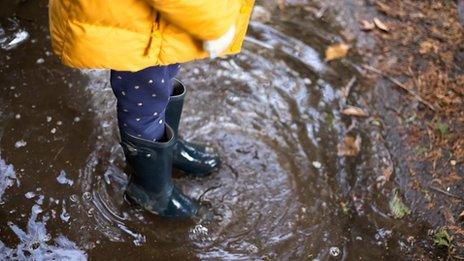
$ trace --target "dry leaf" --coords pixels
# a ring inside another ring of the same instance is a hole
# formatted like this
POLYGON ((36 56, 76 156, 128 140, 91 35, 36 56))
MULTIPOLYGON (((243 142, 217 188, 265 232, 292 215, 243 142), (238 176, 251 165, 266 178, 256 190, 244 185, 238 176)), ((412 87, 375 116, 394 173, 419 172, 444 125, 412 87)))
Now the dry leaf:
POLYGON ((389 166, 383 169, 383 175, 386 181, 389 181, 391 176, 392 176, 393 172, 393 167, 391 166, 389 166))
POLYGON ((342 143, 337 146, 338 150, 338 156, 355 156, 359 154, 361 147, 361 138, 358 134, 356 138, 355 138, 351 136, 345 136, 343 143, 342 143))
POLYGON ((347 107, 341 111, 342 114, 350 116, 362 117, 366 117, 369 115, 365 111, 360 108, 353 106, 349 106, 347 107))
POLYGON ((445 208, 443 210, 443 214, 445 219, 448 223, 449 224, 453 224, 453 226, 456 222, 454 217, 450 209, 449 208, 445 208))
POLYGON ((383 12, 387 14, 390 14, 391 10, 391 9, 388 5, 381 3, 383 2, 376 1, 376 4, 381 12, 383 12))
POLYGON ((377 180, 377 188, 380 188, 385 185, 386 182, 389 181, 393 173, 393 166, 388 166, 382 169, 382 175, 378 177, 377 176, 376 182, 377 180))
POLYGON ((437 53, 439 49, 439 48, 436 43, 431 40, 426 40, 420 43, 420 48, 419 50, 420 54, 424 54, 432 52, 437 53))
POLYGON ((339 44, 334 44, 329 46, 326 51, 325 56, 325 60, 328 61, 329 61, 342 58, 346 56, 350 48, 350 46, 346 44, 342 43, 337 43, 339 44))
POLYGON ((375 24, 373 22, 365 20, 362 20, 361 23, 361 30, 368 31, 370 31, 374 29, 375 28, 375 24))
POLYGON ((389 30, 388 26, 381 21, 377 18, 374 18, 373 21, 376 27, 383 31, 388 32, 389 30))
POLYGON ((464 220, 464 210, 459 214, 458 219, 460 220, 464 220))

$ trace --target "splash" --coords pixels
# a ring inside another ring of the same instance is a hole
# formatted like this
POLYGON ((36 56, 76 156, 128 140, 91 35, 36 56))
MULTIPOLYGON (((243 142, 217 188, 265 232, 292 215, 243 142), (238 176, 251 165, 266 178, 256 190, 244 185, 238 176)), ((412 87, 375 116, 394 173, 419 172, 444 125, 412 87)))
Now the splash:
POLYGON ((13 19, 9 19, 9 23, 11 24, 10 29, 11 30, 6 31, 2 28, 0 26, 0 47, 3 49, 8 51, 13 49, 17 47, 29 39, 30 35, 27 31, 23 29, 19 29, 19 22, 13 19))
POLYGON ((12 186, 16 183, 18 187, 19 185, 19 181, 16 176, 15 172, 12 165, 10 165, 6 164, 4 160, 0 159, 0 202, 2 199, 2 197, 6 189, 12 186))
POLYGON ((65 171, 61 170, 59 176, 55 179, 57 179, 58 183, 62 184, 66 184, 70 186, 72 186, 74 183, 74 181, 66 177, 66 175, 65 171))
POLYGON ((54 240, 54 244, 48 243, 51 239, 45 228, 45 220, 37 221, 37 215, 43 211, 39 205, 34 205, 31 210, 31 214, 27 226, 27 231, 23 230, 12 222, 9 222, 8 225, 18 238, 20 242, 15 248, 10 248, 0 241, 0 260, 15 259, 24 260, 28 259, 35 260, 73 260, 78 261, 87 259, 86 253, 79 249, 76 244, 62 235, 57 236, 54 240))

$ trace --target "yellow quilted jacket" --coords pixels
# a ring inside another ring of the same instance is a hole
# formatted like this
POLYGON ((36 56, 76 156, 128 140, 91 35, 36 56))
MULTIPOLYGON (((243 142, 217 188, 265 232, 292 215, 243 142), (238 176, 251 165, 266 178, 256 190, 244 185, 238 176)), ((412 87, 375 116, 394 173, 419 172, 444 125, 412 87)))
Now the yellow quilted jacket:
POLYGON ((166 65, 174 63, 180 63, 207 57, 207 53, 202 50, 202 41, 216 39, 223 35, 235 23, 237 31, 232 44, 225 54, 231 54, 239 52, 246 32, 254 0, 49 0, 49 7, 50 28, 53 50, 67 66, 81 68, 102 68, 129 71, 136 71, 155 65, 166 65))

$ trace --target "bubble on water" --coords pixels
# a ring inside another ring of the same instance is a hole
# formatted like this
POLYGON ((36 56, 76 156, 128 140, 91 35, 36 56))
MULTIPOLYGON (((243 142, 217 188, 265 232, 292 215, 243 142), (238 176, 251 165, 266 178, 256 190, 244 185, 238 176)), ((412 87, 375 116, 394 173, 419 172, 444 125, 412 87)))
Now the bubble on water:
POLYGON ((95 209, 94 208, 90 208, 87 212, 87 214, 90 218, 91 217, 94 215, 95 209))
POLYGON ((200 224, 196 225, 192 231, 192 233, 197 234, 205 234, 205 236, 208 232, 208 229, 200 224))
POLYGON ((67 178, 66 175, 65 171, 63 170, 61 170, 59 176, 55 179, 59 182, 58 183, 62 184, 66 184, 70 186, 71 186, 75 183, 74 182, 73 180, 67 178))
POLYGON ((53 134, 55 134, 57 130, 56 128, 52 128, 50 132, 53 134))
POLYGON ((84 192, 82 196, 82 199, 85 201, 89 201, 92 197, 90 192, 84 192))
POLYGON ((50 233, 47 233, 44 238, 44 241, 48 242, 49 241, 53 238, 52 237, 50 233))
POLYGON ((323 166, 322 165, 321 163, 317 161, 313 161, 312 164, 315 168, 319 169, 323 166))
POLYGON ((25 196, 27 199, 31 199, 31 198, 35 197, 36 194, 35 193, 31 191, 32 192, 27 192, 25 195, 25 196))
POLYGON ((193 240, 205 241, 209 241, 211 240, 211 236, 210 238, 208 232, 208 228, 200 224, 197 224, 194 228, 190 229, 190 233, 189 237, 193 240))
POLYGON ((102 121, 102 126, 103 128, 107 128, 111 126, 111 125, 108 121, 104 121, 103 123, 102 121))
POLYGON ((66 210, 63 204, 61 215, 60 213, 60 216, 61 220, 62 220, 67 223, 69 221, 70 217, 70 215, 66 210))
POLYGON ((47 116, 46 119, 47 122, 51 122, 52 121, 52 117, 51 116, 47 116))
POLYGON ((246 248, 247 252, 254 254, 258 253, 259 250, 258 247, 252 244, 251 244, 246 248))
POLYGON ((20 119, 21 117, 21 115, 20 114, 16 114, 15 117, 15 119, 20 119))
POLYGON ((62 121, 57 121, 57 125, 61 126, 63 123, 62 121))
POLYGON ((392 230, 390 230, 383 228, 381 228, 377 230, 377 232, 374 237, 377 241, 377 244, 380 245, 384 244, 385 245, 387 244, 387 240, 392 236, 392 230))
POLYGON ((341 252, 341 250, 337 247, 331 247, 329 250, 329 254, 334 257, 336 257, 340 256, 341 252))
POLYGON ((42 64, 46 61, 42 58, 38 58, 40 59, 37 59, 36 63, 38 64, 42 64))
POLYGON ((23 140, 20 140, 15 143, 15 148, 19 148, 23 147, 27 145, 27 142, 23 140))
POLYGON ((80 117, 75 117, 74 120, 74 122, 79 122, 81 120, 80 117))
POLYGON ((72 194, 70 197, 71 202, 75 203, 78 202, 79 199, 77 195, 76 194, 72 194))

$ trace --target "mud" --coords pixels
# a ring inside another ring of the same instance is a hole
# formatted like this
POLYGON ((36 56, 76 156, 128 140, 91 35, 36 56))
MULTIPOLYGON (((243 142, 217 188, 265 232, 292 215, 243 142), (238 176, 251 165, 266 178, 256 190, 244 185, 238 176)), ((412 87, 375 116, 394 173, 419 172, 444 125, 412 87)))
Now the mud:
POLYGON ((353 131, 362 138, 362 151, 357 157, 348 158, 337 156, 337 147, 354 121, 339 113, 345 102, 339 91, 355 76, 357 81, 350 98, 356 100, 368 87, 356 68, 360 61, 355 49, 349 59, 328 64, 323 61, 323 51, 328 44, 343 40, 342 28, 335 18, 314 18, 306 9, 289 7, 284 14, 271 12, 269 21, 256 20, 252 22, 243 52, 235 57, 186 64, 179 75, 188 88, 188 98, 181 127, 183 136, 187 139, 210 143, 220 150, 223 165, 220 171, 205 179, 192 179, 176 173, 176 182, 189 196, 199 199, 208 213, 192 221, 171 221, 154 216, 126 203, 123 196, 127 179, 123 154, 119 144, 115 114, 115 101, 108 82, 108 72, 93 70, 78 71, 65 68, 51 54, 47 25, 46 1, 25 1, 2 4, 0 64, 1 81, 0 110, 0 257, 67 257, 73 259, 198 259, 284 259, 352 260, 403 259, 434 256, 429 252, 428 226, 412 216, 399 221, 390 216, 388 206, 391 189, 385 189, 377 184, 390 154, 380 139, 374 139, 370 129, 361 124, 353 131))

